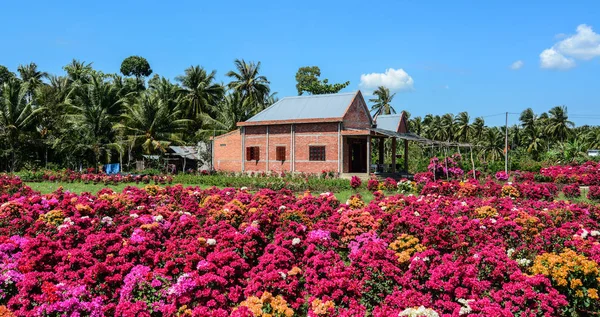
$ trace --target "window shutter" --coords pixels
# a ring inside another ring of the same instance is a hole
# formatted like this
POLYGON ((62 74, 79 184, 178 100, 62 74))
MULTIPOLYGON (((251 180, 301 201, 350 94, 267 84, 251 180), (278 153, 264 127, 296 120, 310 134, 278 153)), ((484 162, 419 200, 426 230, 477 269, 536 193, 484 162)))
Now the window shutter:
POLYGON ((260 160, 260 154, 259 147, 254 147, 255 153, 255 160, 258 161, 260 160))
POLYGON ((247 147, 246 150, 246 160, 248 161, 252 160, 252 147, 247 147))

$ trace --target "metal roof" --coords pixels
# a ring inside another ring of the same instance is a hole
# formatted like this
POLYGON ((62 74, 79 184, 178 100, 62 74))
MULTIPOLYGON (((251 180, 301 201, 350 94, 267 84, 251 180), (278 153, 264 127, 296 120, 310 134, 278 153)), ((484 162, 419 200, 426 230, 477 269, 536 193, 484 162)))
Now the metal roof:
POLYGON ((376 120, 377 128, 392 131, 398 131, 399 124, 401 119, 402 113, 398 114, 388 115, 380 115, 376 117, 376 120))
POLYGON ((200 160, 199 153, 199 147, 193 146, 169 146, 169 148, 175 152, 174 155, 177 155, 183 158, 195 160, 200 160))
POLYGON ((291 97, 285 97, 246 121, 248 122, 274 121, 293 120, 311 119, 334 118, 342 118, 358 92, 352 92, 350 93, 341 93, 335 94, 315 95, 291 97))

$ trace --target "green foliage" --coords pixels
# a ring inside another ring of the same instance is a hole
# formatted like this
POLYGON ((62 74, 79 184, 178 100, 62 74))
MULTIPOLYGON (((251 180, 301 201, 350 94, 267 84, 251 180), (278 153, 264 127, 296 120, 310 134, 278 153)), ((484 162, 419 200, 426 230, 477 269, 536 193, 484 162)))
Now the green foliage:
POLYGON ((2 65, 0 65, 0 86, 1 88, 2 84, 10 80, 10 79, 15 77, 15 74, 9 71, 8 68, 2 65))
POLYGON ((148 61, 144 58, 140 56, 129 56, 123 60, 122 65, 121 63, 120 71, 123 75, 128 76, 134 76, 137 78, 146 77, 152 74, 152 70, 148 61))
POLYGON ((369 100, 369 101, 373 103, 371 111, 372 111, 374 116, 380 115, 384 115, 395 114, 396 110, 390 105, 396 93, 391 94, 389 89, 383 86, 379 86, 372 94, 377 97, 369 100))
POLYGON ((319 78, 321 74, 319 66, 307 66, 303 67, 300 67, 297 72, 295 77, 297 82, 296 87, 299 96, 305 92, 313 95, 326 94, 330 94, 337 93, 348 86, 351 83, 348 81, 341 83, 329 84, 327 79, 320 80, 319 78))

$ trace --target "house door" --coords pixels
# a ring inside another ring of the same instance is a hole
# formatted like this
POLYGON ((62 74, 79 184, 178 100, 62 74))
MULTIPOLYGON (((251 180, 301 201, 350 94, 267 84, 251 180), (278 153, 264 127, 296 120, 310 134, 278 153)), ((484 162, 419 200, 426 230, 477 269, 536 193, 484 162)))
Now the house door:
POLYGON ((356 143, 352 143, 350 149, 350 172, 355 173, 366 173, 367 169, 366 143, 364 142, 356 143))

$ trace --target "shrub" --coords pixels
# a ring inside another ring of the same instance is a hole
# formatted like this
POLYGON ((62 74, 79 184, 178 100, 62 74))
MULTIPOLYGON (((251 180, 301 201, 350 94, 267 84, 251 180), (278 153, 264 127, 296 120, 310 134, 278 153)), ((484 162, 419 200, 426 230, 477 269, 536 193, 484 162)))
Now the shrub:
POLYGON ((507 181, 509 177, 509 176, 506 172, 502 171, 495 173, 495 178, 499 181, 507 181))
POLYGON ((359 188, 362 184, 362 180, 357 176, 352 176, 350 183, 351 188, 355 189, 359 188))
POLYGON ((581 193, 580 188, 578 184, 574 184, 570 185, 567 185, 563 187, 563 192, 566 198, 576 198, 581 196, 581 193))
POLYGON ((587 196, 587 198, 591 200, 600 201, 600 186, 590 186, 589 189, 587 196))
POLYGON ((370 179, 367 184, 367 189, 372 192, 378 190, 379 188, 379 181, 376 179, 370 179))

